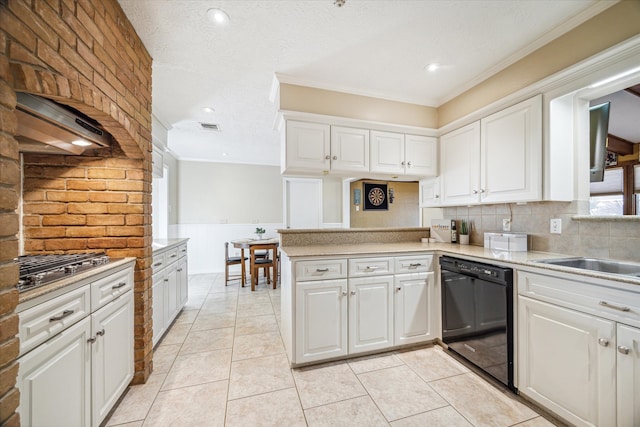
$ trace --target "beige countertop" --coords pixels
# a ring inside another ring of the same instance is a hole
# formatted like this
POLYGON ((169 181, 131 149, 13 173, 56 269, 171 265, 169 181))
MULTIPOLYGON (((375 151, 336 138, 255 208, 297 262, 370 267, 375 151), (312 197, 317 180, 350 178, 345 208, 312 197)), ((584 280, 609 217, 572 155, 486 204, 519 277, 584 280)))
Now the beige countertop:
POLYGON ((438 254, 478 258, 486 262, 504 263, 550 270, 567 273, 577 274, 590 277, 613 280, 636 285, 640 285, 640 278, 566 267, 535 262, 539 260, 570 257, 572 255, 543 252, 510 252, 491 249, 478 246, 443 243, 402 242, 404 243, 375 243, 327 245, 291 246, 279 248, 290 258, 294 259, 298 258, 338 256, 360 256, 388 254, 405 254, 429 251, 437 252, 438 254))
POLYGON ((170 239, 154 239, 152 245, 153 253, 157 253, 175 247, 188 241, 190 238, 174 238, 170 239))
POLYGON ((85 284, 89 281, 95 280, 99 276, 112 270, 117 269, 128 264, 134 265, 136 258, 131 257, 119 259, 113 259, 107 264, 99 266, 47 284, 21 293, 20 292, 18 301, 19 305, 17 311, 22 311, 20 305, 36 299, 44 295, 51 294, 56 297, 56 291, 62 293, 67 292, 85 284))

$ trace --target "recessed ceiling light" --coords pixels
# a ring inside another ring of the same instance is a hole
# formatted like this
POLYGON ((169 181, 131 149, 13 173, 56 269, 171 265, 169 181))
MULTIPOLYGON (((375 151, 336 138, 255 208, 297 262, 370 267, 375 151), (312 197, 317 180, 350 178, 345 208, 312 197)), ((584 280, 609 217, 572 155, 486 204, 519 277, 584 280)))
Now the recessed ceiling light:
POLYGON ((71 142, 74 145, 84 147, 91 146, 92 144, 93 143, 83 140, 75 140, 71 142))
POLYGON ((224 157, 226 157, 228 154, 225 152, 223 152, 222 155, 224 157))
POLYGON ((224 10, 212 8, 214 9, 209 9, 207 12, 207 16, 209 20, 215 24, 219 25, 223 25, 229 22, 229 16, 223 11, 224 10))
POLYGON ((430 63, 432 64, 427 64, 424 68, 426 71, 433 72, 441 68, 441 65, 437 63, 430 63))
POLYGON ((211 113, 215 112, 215 109, 211 107, 205 107, 204 106, 203 111, 207 113, 211 113))

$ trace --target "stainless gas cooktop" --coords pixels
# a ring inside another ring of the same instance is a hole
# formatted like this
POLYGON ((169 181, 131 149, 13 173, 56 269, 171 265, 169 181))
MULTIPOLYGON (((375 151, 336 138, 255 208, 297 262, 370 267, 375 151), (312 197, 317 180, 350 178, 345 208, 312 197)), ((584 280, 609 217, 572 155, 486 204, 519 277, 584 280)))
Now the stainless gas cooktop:
POLYGON ((102 252, 90 252, 92 253, 68 254, 64 254, 58 255, 54 254, 21 256, 16 259, 19 266, 19 281, 17 287, 20 292, 27 291, 69 276, 95 268, 102 265, 108 264, 110 260, 108 256, 102 252))

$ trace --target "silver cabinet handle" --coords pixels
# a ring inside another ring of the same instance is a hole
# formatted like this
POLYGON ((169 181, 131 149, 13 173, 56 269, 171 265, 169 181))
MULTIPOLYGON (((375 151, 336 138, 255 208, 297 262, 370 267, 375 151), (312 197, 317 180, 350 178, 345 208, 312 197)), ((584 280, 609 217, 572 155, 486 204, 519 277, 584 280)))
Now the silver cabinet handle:
POLYGON ((337 156, 334 155, 332 159, 335 160, 339 159, 337 157, 337 156))
POLYGON ((357 295, 356 294, 356 291, 354 290, 353 290, 349 293, 353 296, 357 295))
POLYGON ((411 161, 410 160, 407 164, 408 167, 411 167, 412 165, 411 161))
POLYGON ((112 289, 118 289, 123 287, 127 285, 127 283, 125 282, 121 282, 116 285, 112 286, 112 289))
POLYGON ((326 155, 325 158, 325 160, 330 160, 330 155, 326 155))
POLYGON ((170 279, 167 278, 163 279, 163 281, 168 282, 169 280, 170 279))
POLYGON ((421 263, 411 263, 409 266, 410 269, 413 269, 418 267, 422 265, 421 263))
POLYGON ((441 196, 438 195, 435 195, 434 198, 437 199, 441 196))
POLYGON ((477 190, 473 190, 472 193, 474 194, 478 194, 478 191, 477 190))
POLYGON ((604 347, 607 347, 609 344, 609 340, 603 338, 599 338, 598 340, 598 344, 604 347))
POLYGON ((624 312, 629 312, 630 310, 630 308, 625 306, 619 306, 612 304, 609 303, 605 301, 599 301, 599 303, 598 304, 605 307, 617 310, 624 312))
POLYGON ((173 254, 169 257, 173 258, 177 257, 177 254, 173 254))
POLYGON ((178 271, 179 272, 180 272, 184 269, 180 268, 176 270, 178 271))
POLYGON ((364 270, 365 272, 374 271, 378 269, 380 267, 376 266, 367 266, 364 270))
POLYGON ((91 343, 95 343, 97 339, 95 338, 97 337, 92 337, 88 339, 87 338, 87 342, 91 343))
POLYGON ((396 291, 400 291, 403 289, 400 287, 396 287, 396 291))
POLYGON ((329 268, 316 268, 316 272, 328 272, 329 270, 329 268))
POLYGON ((74 310, 64 310, 61 315, 52 317, 48 320, 51 322, 53 322, 61 320, 69 316, 74 313, 74 310))
POLYGON ((485 191, 486 190, 482 189, 481 188, 480 193, 485 193, 485 191))
POLYGON ((624 346, 618 346, 617 348, 619 353, 626 355, 628 355, 630 353, 630 349, 628 347, 624 346))
POLYGON ((157 267, 163 264, 161 263, 163 262, 159 262, 154 264, 153 263, 153 267, 157 267))
POLYGON ((103 329, 97 332, 96 331, 96 335, 101 336, 105 335, 105 332, 104 327, 103 329))
POLYGON ((403 166, 405 166, 405 161, 402 161, 401 164, 403 166))
POLYGON ((347 296, 347 292, 346 291, 342 291, 342 296, 347 296))

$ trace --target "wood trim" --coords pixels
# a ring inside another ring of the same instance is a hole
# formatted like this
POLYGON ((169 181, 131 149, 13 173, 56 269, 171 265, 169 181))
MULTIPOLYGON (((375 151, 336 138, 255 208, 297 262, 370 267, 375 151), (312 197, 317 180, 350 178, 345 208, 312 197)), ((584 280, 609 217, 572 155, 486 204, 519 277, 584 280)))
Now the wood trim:
POLYGON ((611 134, 608 134, 607 145, 607 149, 608 151, 622 155, 626 155, 633 154, 634 148, 634 144, 629 141, 611 134))
POLYGON ((640 84, 624 89, 628 92, 635 95, 640 97, 640 84))

